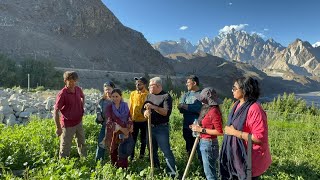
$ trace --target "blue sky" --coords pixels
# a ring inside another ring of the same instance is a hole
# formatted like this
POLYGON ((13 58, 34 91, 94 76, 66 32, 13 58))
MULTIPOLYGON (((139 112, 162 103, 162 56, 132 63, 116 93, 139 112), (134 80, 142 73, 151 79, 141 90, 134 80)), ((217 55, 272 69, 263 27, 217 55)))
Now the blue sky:
POLYGON ((243 30, 249 33, 255 32, 260 34, 265 38, 271 38, 285 46, 292 42, 297 38, 308 41, 312 44, 320 41, 320 20, 315 20, 319 18, 320 0, 223 0, 102 0, 103 2, 125 26, 129 27, 142 33, 149 42, 153 43, 165 40, 179 40, 182 36, 194 44, 200 39, 206 36, 210 38, 217 36, 219 32, 226 31, 232 27, 243 30))

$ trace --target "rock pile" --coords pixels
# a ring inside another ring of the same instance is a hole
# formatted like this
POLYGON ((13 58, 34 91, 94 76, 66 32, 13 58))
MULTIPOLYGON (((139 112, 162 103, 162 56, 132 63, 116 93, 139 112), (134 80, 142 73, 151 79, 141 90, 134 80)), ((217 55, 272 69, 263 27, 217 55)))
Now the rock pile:
MULTIPOLYGON (((36 116, 42 119, 48 119, 53 118, 52 112, 55 102, 57 91, 48 91, 31 93, 21 89, 20 90, 6 89, 0 89, 0 123, 3 123, 9 126, 12 126, 16 124, 24 124, 29 121, 30 116, 36 116)), ((96 109, 97 101, 101 94, 98 93, 92 93, 88 94, 85 94, 85 114, 94 114, 96 109)))

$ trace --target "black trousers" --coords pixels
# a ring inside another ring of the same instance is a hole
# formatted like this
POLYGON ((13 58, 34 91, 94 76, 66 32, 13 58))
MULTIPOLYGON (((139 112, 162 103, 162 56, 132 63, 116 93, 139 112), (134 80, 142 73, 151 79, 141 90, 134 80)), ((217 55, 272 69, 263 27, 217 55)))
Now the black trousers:
POLYGON ((189 155, 191 151, 195 140, 195 137, 192 136, 192 130, 189 128, 183 128, 183 137, 186 143, 186 150, 188 153, 189 155))
MULTIPOLYGON (((135 144, 136 144, 139 132, 140 130, 140 140, 141 144, 140 151, 140 155, 142 158, 145 154, 145 152, 147 141, 147 122, 133 122, 133 133, 132 133, 135 144)), ((134 158, 134 154, 135 150, 133 149, 131 156, 132 160, 134 158)))

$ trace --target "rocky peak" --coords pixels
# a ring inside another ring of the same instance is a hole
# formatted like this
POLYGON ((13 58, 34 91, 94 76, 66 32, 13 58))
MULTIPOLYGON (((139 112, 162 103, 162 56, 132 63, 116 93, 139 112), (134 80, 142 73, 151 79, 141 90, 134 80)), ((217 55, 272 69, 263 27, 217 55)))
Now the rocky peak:
POLYGON ((319 70, 319 63, 320 61, 319 54, 316 48, 313 47, 310 43, 306 41, 302 41, 301 39, 296 39, 293 43, 289 44, 287 48, 280 52, 276 54, 275 55, 273 60, 267 68, 267 69, 287 71, 301 75, 316 75, 320 73, 319 70))

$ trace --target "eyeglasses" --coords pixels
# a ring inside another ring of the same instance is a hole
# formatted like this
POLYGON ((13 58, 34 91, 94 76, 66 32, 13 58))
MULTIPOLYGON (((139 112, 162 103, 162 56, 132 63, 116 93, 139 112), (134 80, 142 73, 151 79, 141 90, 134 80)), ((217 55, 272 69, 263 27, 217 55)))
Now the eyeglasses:
POLYGON ((149 84, 149 87, 153 87, 154 86, 158 84, 149 84))
POLYGON ((234 92, 240 89, 240 88, 235 87, 237 86, 232 86, 232 92, 234 92))

